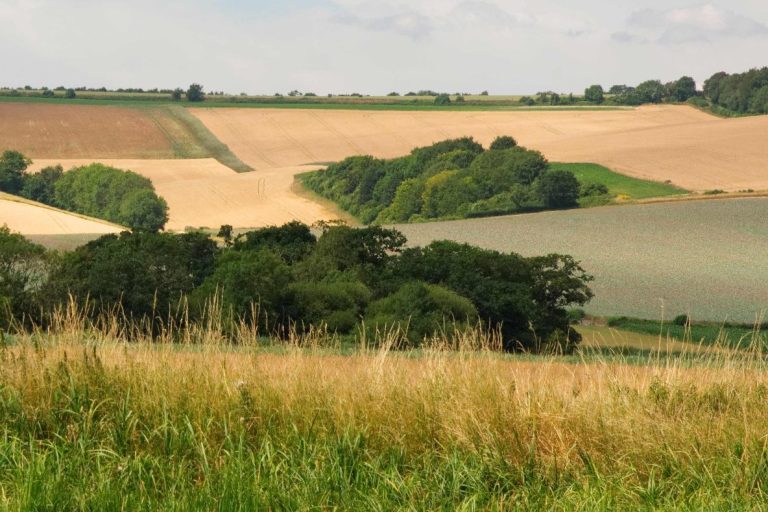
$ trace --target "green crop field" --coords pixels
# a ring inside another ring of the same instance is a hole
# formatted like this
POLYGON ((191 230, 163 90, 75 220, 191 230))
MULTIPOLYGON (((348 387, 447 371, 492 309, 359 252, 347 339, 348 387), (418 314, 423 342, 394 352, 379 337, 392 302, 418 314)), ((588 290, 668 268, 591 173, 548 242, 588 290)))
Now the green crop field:
POLYGON ((443 106, 434 105, 432 97, 402 97, 393 99, 384 97, 370 98, 334 97, 296 98, 210 96, 203 102, 190 103, 171 100, 167 95, 133 94, 94 95, 90 93, 84 93, 75 99, 55 98, 45 98, 37 96, 0 96, 0 102, 59 104, 103 105, 129 107, 172 105, 199 108, 277 108, 300 109, 363 110, 424 111, 494 111, 498 110, 531 111, 558 111, 627 110, 633 108, 620 106, 573 105, 553 106, 546 105, 524 106, 506 96, 494 101, 494 97, 480 100, 443 106))
POLYGON ((688 191, 669 184, 635 178, 614 172, 607 168, 598 164, 588 163, 564 163, 554 162, 550 164, 552 169, 571 171, 582 184, 603 184, 607 186, 610 195, 616 196, 623 195, 630 199, 642 199, 686 194, 688 191))
POLYGON ((532 255, 554 252, 572 254, 596 278, 592 285, 596 296, 586 309, 591 313, 608 316, 629 316, 658 320, 688 313, 694 320, 753 322, 768 306, 765 284, 768 278, 768 198, 744 198, 602 207, 470 220, 398 225, 413 245, 423 245, 437 239, 449 239, 494 249, 532 255))

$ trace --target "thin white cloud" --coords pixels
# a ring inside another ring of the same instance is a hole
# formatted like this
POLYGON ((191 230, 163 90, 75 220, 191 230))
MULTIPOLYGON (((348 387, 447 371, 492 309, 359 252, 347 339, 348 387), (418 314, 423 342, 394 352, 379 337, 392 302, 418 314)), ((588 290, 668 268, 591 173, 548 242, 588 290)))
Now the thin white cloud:
POLYGON ((667 10, 645 9, 632 13, 627 20, 627 30, 616 32, 611 36, 614 41, 629 43, 649 41, 664 44, 680 44, 694 42, 711 42, 728 38, 738 39, 768 36, 768 26, 756 20, 730 10, 723 9, 713 4, 705 4, 684 8, 675 8, 667 10))
POLYGON ((371 17, 367 17, 350 14, 344 14, 333 17, 334 20, 340 23, 365 29, 383 32, 392 32, 415 39, 420 39, 429 36, 434 28, 434 21, 431 19, 417 12, 411 11, 407 11, 390 15, 371 17))

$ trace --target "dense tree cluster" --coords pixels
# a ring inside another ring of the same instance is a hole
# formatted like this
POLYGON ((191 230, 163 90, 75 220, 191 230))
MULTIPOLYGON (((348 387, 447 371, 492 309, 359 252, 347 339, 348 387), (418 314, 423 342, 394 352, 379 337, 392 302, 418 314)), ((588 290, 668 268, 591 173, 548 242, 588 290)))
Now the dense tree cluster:
POLYGON ((717 73, 704 82, 704 95, 714 106, 734 113, 763 114, 768 114, 768 66, 760 69, 753 69, 744 73, 730 75, 724 72, 717 73))
POLYGON ((32 161, 17 151, 5 151, 0 158, 0 191, 19 195, 38 202, 117 223, 136 230, 155 231, 162 229, 168 219, 168 207, 164 199, 157 195, 150 180, 135 173, 97 164, 73 168, 65 173, 61 166, 47 167, 36 173, 25 172, 32 161))
POLYGON ((579 196, 579 183, 571 173, 566 171, 550 171, 548 162, 541 153, 518 146, 512 137, 504 136, 496 139, 487 151, 471 138, 467 137, 439 142, 430 146, 414 149, 409 156, 387 160, 364 156, 351 157, 304 178, 306 186, 321 195, 334 201, 366 223, 410 222, 423 219, 454 218, 513 213, 537 209, 575 207, 579 196))
POLYGON ((45 313, 75 296, 91 315, 119 311, 124 318, 148 321, 158 330, 170 322, 205 321, 215 314, 227 334, 243 321, 257 326, 266 334, 283 335, 291 329, 303 330, 322 325, 341 336, 354 336, 366 329, 372 335, 377 331, 400 328, 404 347, 416 347, 427 337, 438 334, 450 337, 456 328, 482 327, 502 332, 506 350, 570 350, 578 341, 578 335, 570 330, 565 307, 583 304, 593 296, 587 285, 591 277, 569 256, 554 255, 528 258, 445 241, 435 242, 424 248, 406 248, 402 233, 377 226, 357 229, 342 225, 324 225, 318 237, 305 225, 295 222, 283 226, 266 228, 238 235, 231 246, 219 247, 208 235, 197 233, 178 234, 138 232, 104 236, 59 257, 50 257, 43 249, 4 229, 0 231, 0 300, 5 316, 0 318, 0 328, 27 318, 44 325, 45 313))
POLYGON ((684 76, 679 79, 665 84, 658 80, 647 80, 634 87, 623 85, 615 85, 611 87, 605 96, 602 86, 594 85, 585 90, 585 100, 598 104, 605 102, 610 104, 627 105, 655 104, 664 102, 681 103, 697 96, 696 84, 693 78, 684 76))

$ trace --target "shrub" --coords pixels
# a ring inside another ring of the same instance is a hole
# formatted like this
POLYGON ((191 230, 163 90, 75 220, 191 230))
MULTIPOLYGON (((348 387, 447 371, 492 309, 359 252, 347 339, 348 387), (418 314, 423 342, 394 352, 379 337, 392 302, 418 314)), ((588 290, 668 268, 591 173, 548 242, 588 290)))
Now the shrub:
POLYGON ((65 91, 64 97, 68 99, 72 99, 76 98, 77 94, 76 94, 75 90, 70 88, 65 91))
POLYGON ((10 150, 5 150, 0 157, 0 191, 6 192, 12 194, 18 194, 24 185, 24 172, 32 162, 31 160, 19 152, 10 150))
POLYGON ((55 205, 55 188, 56 182, 63 176, 63 167, 60 165, 45 168, 36 173, 25 175, 22 189, 20 193, 23 197, 49 205, 55 205))
POLYGON ((492 142, 489 148, 491 150, 500 150, 509 149, 513 148, 517 146, 517 141, 513 137, 509 136, 499 136, 492 142))
POLYGON ((539 197, 544 206, 551 208, 565 208, 577 206, 577 201, 579 196, 580 184, 574 175, 570 171, 560 170, 550 170, 540 176, 537 183, 537 189, 539 197))
POLYGON ((150 180, 130 171, 125 171, 100 164, 91 165, 75 168, 63 174, 55 183, 55 204, 61 208, 125 225, 133 229, 148 231, 156 231, 162 229, 168 218, 167 213, 168 207, 164 200, 157 196, 150 180))
POLYGON ((448 335, 454 323, 459 325, 474 324, 477 319, 477 311, 470 300, 443 286, 426 284, 422 282, 411 282, 400 287, 395 293, 371 304, 366 315, 366 327, 372 331, 399 328, 404 332, 407 346, 400 348, 418 347, 425 338, 439 333, 448 335))
POLYGON ((440 106, 446 106, 451 104, 451 100, 449 95, 442 93, 444 94, 440 94, 435 97, 434 104, 440 106))
POLYGON ((200 102, 205 100, 205 94, 203 90, 203 86, 196 83, 192 83, 189 87, 186 94, 187 101, 192 102, 200 102))

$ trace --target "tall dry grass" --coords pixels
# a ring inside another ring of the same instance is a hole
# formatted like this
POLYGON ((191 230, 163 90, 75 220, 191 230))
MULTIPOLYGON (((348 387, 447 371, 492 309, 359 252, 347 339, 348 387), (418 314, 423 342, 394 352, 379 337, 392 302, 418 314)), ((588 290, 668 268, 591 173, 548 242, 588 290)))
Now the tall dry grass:
POLYGON ((496 336, 471 331, 447 343, 440 337, 418 352, 393 352, 399 332, 383 332, 377 341, 361 339, 356 351, 345 356, 333 347, 339 342, 322 329, 294 335, 277 346, 244 323, 236 344, 227 343, 215 323, 189 327, 184 343, 158 343, 114 322, 90 323, 77 308, 63 309, 48 331, 17 335, 0 349, 0 506, 6 509, 172 509, 185 510, 463 508, 469 509, 554 508, 763 508, 768 488, 768 376, 761 353, 706 352, 694 360, 651 356, 643 366, 604 356, 579 360, 551 357, 503 356, 495 350, 496 336))

